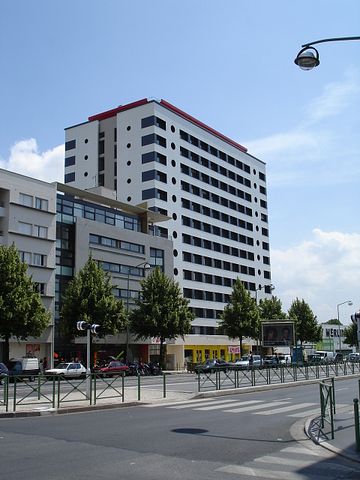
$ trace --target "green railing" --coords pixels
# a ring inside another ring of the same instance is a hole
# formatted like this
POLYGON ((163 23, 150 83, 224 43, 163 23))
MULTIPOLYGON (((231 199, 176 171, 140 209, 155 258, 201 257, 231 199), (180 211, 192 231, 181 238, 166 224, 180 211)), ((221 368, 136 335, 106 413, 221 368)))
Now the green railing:
POLYGON ((332 364, 298 365, 294 364, 290 365, 282 365, 265 367, 261 368, 257 367, 253 367, 245 369, 234 366, 226 367, 213 367, 211 372, 198 370, 197 379, 198 392, 209 390, 216 390, 275 384, 282 383, 294 382, 302 380, 317 380, 334 376, 346 376, 360 373, 360 363, 344 363, 332 364))
POLYGON ((335 394, 334 381, 334 377, 321 381, 319 385, 320 389, 320 396, 321 418, 321 428, 325 429, 325 423, 330 424, 331 438, 334 439, 334 416, 336 412, 335 394))
MULTIPOLYGON (((85 402, 90 405, 94 405, 102 401, 112 399, 118 401, 125 402, 125 393, 127 388, 132 389, 137 388, 137 400, 141 401, 141 395, 142 389, 153 386, 148 380, 155 377, 143 377, 139 375, 136 377, 127 377, 123 374, 107 377, 103 374, 95 373, 80 379, 71 379, 67 378, 62 375, 55 375, 49 376, 39 375, 35 377, 35 381, 31 381, 25 376, 13 376, 10 383, 9 378, 4 378, 0 390, 0 412, 5 410, 7 413, 10 407, 14 413, 21 408, 31 406, 40 410, 46 408, 58 409, 70 403, 76 404, 85 402), (137 379, 133 385, 127 384, 126 380, 132 379, 137 379)), ((167 392, 167 373, 163 373, 161 391, 158 387, 156 390, 160 390, 163 398, 166 398, 167 392)))

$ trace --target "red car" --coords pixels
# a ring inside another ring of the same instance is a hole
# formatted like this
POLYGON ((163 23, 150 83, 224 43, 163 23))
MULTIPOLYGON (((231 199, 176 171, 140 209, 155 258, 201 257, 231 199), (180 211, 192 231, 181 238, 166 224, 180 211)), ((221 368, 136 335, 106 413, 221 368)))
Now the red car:
POLYGON ((129 367, 127 365, 120 361, 111 361, 108 365, 108 366, 100 368, 100 373, 107 374, 105 375, 110 376, 123 373, 123 371, 126 375, 129 371, 129 367))

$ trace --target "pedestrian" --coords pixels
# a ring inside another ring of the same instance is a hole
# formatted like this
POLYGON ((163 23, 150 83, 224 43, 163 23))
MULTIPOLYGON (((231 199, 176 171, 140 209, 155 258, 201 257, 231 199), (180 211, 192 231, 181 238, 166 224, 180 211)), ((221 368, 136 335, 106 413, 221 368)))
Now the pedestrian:
POLYGON ((47 370, 48 366, 47 357, 44 357, 43 360, 43 368, 44 372, 47 370))
POLYGON ((249 367, 252 368, 253 364, 253 357, 252 352, 250 352, 249 357, 249 367))

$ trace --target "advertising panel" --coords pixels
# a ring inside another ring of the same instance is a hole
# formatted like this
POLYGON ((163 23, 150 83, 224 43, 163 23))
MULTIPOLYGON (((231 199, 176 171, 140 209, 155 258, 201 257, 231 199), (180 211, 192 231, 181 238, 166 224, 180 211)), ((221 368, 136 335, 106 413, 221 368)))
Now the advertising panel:
POLYGON ((295 337, 294 332, 294 322, 274 321, 262 322, 262 340, 263 346, 289 346, 294 345, 294 341, 295 337))

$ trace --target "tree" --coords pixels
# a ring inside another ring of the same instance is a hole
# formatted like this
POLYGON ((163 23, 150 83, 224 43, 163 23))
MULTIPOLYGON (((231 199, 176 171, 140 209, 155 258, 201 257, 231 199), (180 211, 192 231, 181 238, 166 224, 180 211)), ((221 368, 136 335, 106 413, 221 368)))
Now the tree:
POLYGON ((282 311, 282 305, 281 300, 276 297, 277 296, 273 296, 269 300, 268 298, 260 300, 258 305, 260 318, 263 320, 267 320, 286 319, 288 314, 282 311))
POLYGON ((242 343, 244 337, 249 337, 256 338, 259 330, 259 314, 255 299, 251 297, 250 293, 246 289, 239 277, 234 283, 232 292, 229 303, 225 307, 220 320, 218 329, 219 333, 225 334, 232 339, 239 338, 241 354, 242 352, 242 343))
POLYGON ((36 284, 27 273, 27 265, 20 260, 19 253, 15 245, 9 246, 0 246, 0 337, 4 340, 3 361, 7 362, 9 359, 9 341, 11 337, 15 337, 19 340, 26 340, 29 336, 38 337, 49 326, 51 316, 42 303, 41 297, 36 288, 36 284))
POLYGON ((344 336, 344 340, 347 345, 358 347, 357 325, 358 324, 352 323, 351 323, 351 324, 345 327, 343 332, 344 336))
POLYGON ((310 307, 304 300, 299 300, 297 297, 292 303, 288 313, 289 318, 294 320, 295 323, 296 339, 301 341, 301 346, 304 341, 312 342, 319 342, 322 338, 322 329, 320 325, 318 325, 316 317, 313 313, 310 307))
POLYGON ((67 286, 62 300, 61 315, 61 333, 69 339, 86 332, 81 333, 77 329, 77 321, 86 321, 87 323, 100 325, 99 336, 103 337, 110 334, 114 334, 118 333, 124 329, 126 325, 126 314, 122 301, 115 298, 112 292, 111 278, 109 274, 103 271, 96 261, 90 256, 83 268, 77 273, 67 286))
POLYGON ((157 267, 148 277, 141 282, 141 298, 136 300, 137 307, 131 312, 131 324, 130 328, 137 338, 159 337, 160 341, 160 364, 163 369, 165 366, 165 339, 174 339, 180 336, 190 333, 191 327, 191 322, 194 318, 194 315, 189 307, 189 301, 182 296, 181 290, 178 284, 168 277, 157 267))

